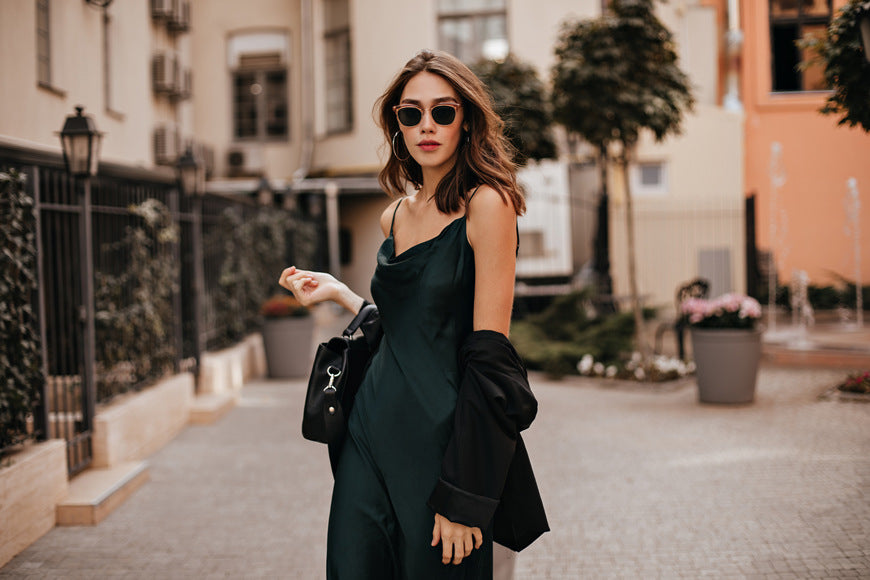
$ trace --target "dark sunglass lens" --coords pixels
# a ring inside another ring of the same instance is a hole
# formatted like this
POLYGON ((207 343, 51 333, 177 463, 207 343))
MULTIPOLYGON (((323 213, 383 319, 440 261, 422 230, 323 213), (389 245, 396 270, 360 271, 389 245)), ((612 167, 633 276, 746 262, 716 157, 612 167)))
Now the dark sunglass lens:
POLYGON ((409 127, 415 126, 422 120, 422 112, 418 109, 414 107, 404 107, 397 110, 397 117, 400 123, 409 127))
POLYGON ((433 108, 431 112, 433 120, 440 125, 450 125, 454 120, 456 115, 456 111, 454 107, 444 105, 440 105, 433 108))

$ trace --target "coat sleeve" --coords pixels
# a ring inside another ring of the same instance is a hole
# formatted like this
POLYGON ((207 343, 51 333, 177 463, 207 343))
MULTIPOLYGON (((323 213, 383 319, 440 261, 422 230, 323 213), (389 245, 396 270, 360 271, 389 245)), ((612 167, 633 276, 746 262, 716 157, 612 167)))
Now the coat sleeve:
POLYGON ((484 529, 488 527, 498 506, 516 447, 518 434, 530 425, 537 413, 537 402, 530 389, 524 365, 508 339, 499 332, 484 330, 473 332, 461 347, 459 359, 461 379, 454 419, 454 429, 442 462, 442 474, 428 502, 431 508, 451 521, 484 529))

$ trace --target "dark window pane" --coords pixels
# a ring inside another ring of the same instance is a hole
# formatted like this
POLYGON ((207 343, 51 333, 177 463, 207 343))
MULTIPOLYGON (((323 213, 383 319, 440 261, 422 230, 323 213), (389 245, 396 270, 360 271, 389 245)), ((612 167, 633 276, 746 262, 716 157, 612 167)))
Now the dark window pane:
POLYGON ((235 136, 239 138, 256 137, 258 121, 257 98, 262 91, 262 87, 257 83, 255 73, 236 73, 234 83, 234 110, 235 136))
POLYGON ((777 25, 771 28, 771 38, 773 73, 773 91, 801 91, 801 84, 800 75, 796 68, 799 61, 799 52, 794 42, 798 39, 798 25, 777 25))
POLYGON ((286 86, 286 71, 273 71, 265 74, 265 108, 266 134, 271 137, 281 137, 287 135, 287 109, 286 86))

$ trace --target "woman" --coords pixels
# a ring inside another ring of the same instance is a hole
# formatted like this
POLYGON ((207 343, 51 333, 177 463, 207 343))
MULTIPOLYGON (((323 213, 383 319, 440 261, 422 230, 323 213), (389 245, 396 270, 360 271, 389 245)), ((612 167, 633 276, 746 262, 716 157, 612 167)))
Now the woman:
MULTIPOLYGON (((433 488, 441 484, 442 461, 453 433, 460 379, 458 353, 463 342, 476 330, 508 335, 513 296, 517 240, 516 218, 525 210, 499 117, 494 113, 484 86, 463 63, 446 53, 423 51, 410 60, 378 101, 375 113, 392 152, 378 179, 386 191, 399 198, 386 208, 380 220, 385 239, 380 249, 370 291, 379 309, 384 335, 368 369, 348 421, 348 433, 336 471, 329 525, 327 557, 328 577, 377 579, 486 578, 492 577, 492 531, 485 525, 463 525, 460 507, 453 521, 431 508, 433 488), (409 185, 416 189, 415 195, 405 195, 409 185)), ((289 268, 281 274, 280 283, 306 305, 332 300, 356 314, 365 300, 328 274, 289 268)))

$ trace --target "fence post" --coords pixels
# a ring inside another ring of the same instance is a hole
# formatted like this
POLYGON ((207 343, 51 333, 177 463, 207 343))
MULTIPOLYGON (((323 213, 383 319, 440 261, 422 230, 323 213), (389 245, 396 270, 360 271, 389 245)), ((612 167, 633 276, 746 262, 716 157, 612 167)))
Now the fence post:
POLYGON ((95 353, 95 324, 94 279, 91 190, 91 177, 83 177, 80 193, 80 248, 82 269, 81 280, 82 304, 80 308, 80 319, 83 324, 83 387, 82 391, 83 431, 90 432, 93 427, 95 412, 96 388, 95 353))
POLYGON ((35 428, 38 440, 45 440, 50 438, 49 429, 48 369, 47 332, 45 290, 43 279, 43 260, 45 250, 42 236, 41 187, 39 166, 33 164, 30 168, 30 178, 34 203, 36 260, 37 298, 37 304, 36 313, 38 318, 40 343, 42 376, 43 380, 40 390, 40 402, 34 413, 35 428))
POLYGON ((177 189, 172 189, 169 193, 169 207, 173 222, 177 229, 178 234, 172 249, 172 260, 176 268, 176 277, 177 285, 173 295, 174 330, 175 352, 174 370, 177 374, 181 368, 181 363, 183 356, 183 322, 181 292, 182 261, 181 258, 181 235, 182 231, 180 214, 179 213, 179 195, 177 189))
POLYGON ((202 338, 204 326, 202 318, 205 288, 202 239, 202 195, 195 195, 192 199, 193 216, 192 221, 193 278, 193 292, 194 354, 196 362, 197 390, 201 364, 201 356, 205 349, 202 338))

